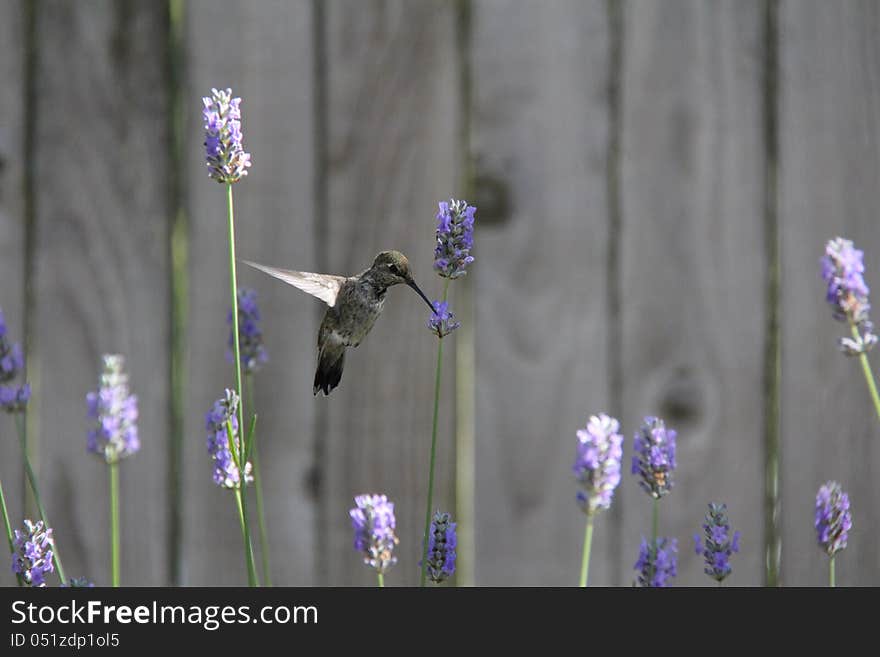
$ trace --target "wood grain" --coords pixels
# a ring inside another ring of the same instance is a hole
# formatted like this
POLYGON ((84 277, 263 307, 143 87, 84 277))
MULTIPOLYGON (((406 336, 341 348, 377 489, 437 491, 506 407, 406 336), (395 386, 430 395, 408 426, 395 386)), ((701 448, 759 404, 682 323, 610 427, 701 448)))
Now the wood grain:
MULTIPOLYGON (((190 307, 187 420, 188 440, 185 450, 185 579, 189 585, 233 585, 247 582, 233 496, 212 484, 210 460, 205 448, 204 415, 225 387, 234 387, 233 367, 225 358, 229 329, 225 321, 230 303, 227 247, 225 189, 206 176, 200 99, 214 87, 231 89, 241 99, 244 146, 254 159, 249 175, 234 187, 238 257, 272 265, 305 270, 313 269, 312 152, 311 4, 305 0, 247 5, 231 1, 190 3, 188 17, 189 81, 188 159, 190 228, 190 307)), ((307 486, 311 463, 314 399, 311 392, 316 325, 312 298, 263 274, 239 267, 239 285, 256 289, 269 361, 255 377, 256 400, 246 400, 246 413, 256 408, 273 576, 275 585, 308 585, 314 583, 315 542, 313 529, 315 500, 307 486)), ((252 513, 254 536, 257 532, 256 513, 252 513)))
MULTIPOLYGON (((369 266, 378 251, 394 248, 408 254, 416 280, 430 298, 440 298, 442 283, 432 270, 436 202, 456 195, 458 155, 455 151, 458 102, 454 53, 454 4, 440 1, 417 2, 335 1, 327 3, 328 197, 327 251, 331 273, 353 274, 369 266)), ((359 349, 350 351, 341 385, 327 398, 316 401, 326 406, 326 456, 322 479, 323 512, 320 521, 329 570, 325 584, 375 584, 375 576, 351 549, 352 537, 348 511, 356 494, 383 491, 396 505, 399 563, 386 578, 387 585, 417 585, 426 499, 437 340, 424 327, 429 314, 419 297, 403 287, 390 290, 383 314, 359 349)), ((452 452, 454 443, 452 336, 447 343, 441 401, 435 507, 451 510, 454 478, 452 452)), ((450 308, 455 309, 454 284, 450 308)))
MULTIPOLYGON (((782 576, 786 586, 823 585, 827 584, 827 557, 818 549, 813 524, 816 491, 828 479, 838 480, 850 495, 854 523, 847 550, 836 558, 839 585, 877 585, 880 579, 876 537, 880 534, 880 482, 877 475, 880 462, 880 429, 859 364, 836 352, 836 337, 847 333, 846 326, 832 320, 818 266, 826 241, 839 235, 853 240, 865 253, 867 283, 876 289, 880 281, 880 234, 877 230, 880 165, 880 48, 875 37, 880 27, 880 10, 874 2, 782 2, 780 12, 780 149, 779 210, 782 244, 782 465, 783 517, 782 576)), ((878 368, 876 353, 870 354, 873 367, 878 368)))
MULTIPOLYGON (((608 227, 605 175, 609 122, 607 99, 609 38, 604 2, 521 3, 486 0, 473 4, 473 144, 478 202, 474 276, 476 309, 477 585, 576 585, 586 519, 575 504, 576 483, 572 474, 577 429, 584 426, 590 414, 605 411, 609 403, 608 384, 606 266, 608 227)), ((610 584, 617 549, 609 543, 608 517, 598 518, 589 580, 595 584, 610 584)))
POLYGON ((125 354, 132 390, 139 397, 141 452, 121 464, 122 584, 159 585, 165 577, 165 507, 164 477, 168 418, 167 369, 168 355, 167 234, 165 162, 168 135, 163 60, 166 20, 162 4, 98 2, 77 4, 49 1, 38 4, 37 29, 39 57, 36 75, 38 110, 36 116, 36 216, 37 225, 36 336, 38 348, 35 365, 38 382, 32 410, 39 414, 38 450, 41 491, 69 577, 85 576, 105 586, 109 582, 108 473, 104 462, 86 452, 85 393, 98 387, 103 352, 125 354))
MULTIPOLYGON (((24 19, 20 3, 1 3, 0 8, 0 42, 4 43, 4 55, 0 60, 0 78, 5 82, 0 88, 0 278, 4 283, 0 296, 0 305, 6 322, 8 339, 24 346, 24 304, 25 234, 23 180, 25 174, 24 157, 24 105, 22 101, 24 65, 24 19)), ((24 507, 21 459, 13 418, 4 413, 0 419, 0 479, 6 499, 11 524, 21 524, 24 507)), ((15 579, 6 566, 0 569, 0 586, 15 586, 15 579)))
MULTIPOLYGON (((762 580, 762 357, 764 328, 763 163, 761 100, 763 6, 758 2, 627 2, 624 19, 622 150, 622 275, 623 423, 626 429, 626 459, 632 455, 632 437, 645 415, 659 415, 678 432, 678 466, 675 489, 661 501, 660 534, 679 539, 679 585, 709 585, 690 535, 699 532, 708 502, 726 502, 733 525, 743 533, 743 551, 736 559, 731 585, 759 585, 762 580)), ((624 531, 617 584, 631 583, 641 535, 650 536, 651 502, 628 473, 623 479, 624 531)))

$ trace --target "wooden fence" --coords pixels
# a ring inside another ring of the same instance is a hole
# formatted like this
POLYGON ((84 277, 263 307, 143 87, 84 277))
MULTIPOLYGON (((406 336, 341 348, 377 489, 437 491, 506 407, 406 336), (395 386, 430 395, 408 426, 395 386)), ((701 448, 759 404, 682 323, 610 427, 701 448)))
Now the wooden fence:
MULTIPOLYGON (((880 433, 858 365, 837 353, 834 338, 842 332, 826 305, 817 263, 827 238, 850 236, 866 252, 868 284, 880 285, 880 41, 880 5, 873 1, 729 0, 376 0, 218 1, 3 0, 0 4, 0 302, 14 339, 26 337, 29 379, 35 388, 27 425, 42 491, 68 573, 107 582, 107 468, 85 452, 85 394, 97 385, 102 352, 124 352, 140 406, 141 452, 122 465, 123 584, 242 585, 245 575, 233 501, 210 481, 203 415, 233 377, 225 357, 228 303, 224 193, 204 172, 200 99, 213 87, 230 87, 243 98, 244 145, 254 156, 250 175, 235 188, 240 256, 304 270, 355 273, 386 247, 409 254, 419 283, 434 298, 442 286, 431 270, 435 206, 442 198, 466 196, 478 206, 474 265, 467 279, 452 286, 452 307, 466 325, 450 339, 442 392, 437 505, 462 515, 461 582, 482 585, 570 585, 577 581, 584 518, 574 503, 574 434, 591 413, 606 410, 621 417, 628 461, 633 433, 645 414, 660 414, 679 432, 677 485, 661 506, 661 533, 680 539, 678 584, 708 584, 690 544, 710 501, 724 501, 743 537, 731 584, 758 585, 777 564, 784 585, 823 584, 826 560, 814 543, 813 504, 819 484, 837 478, 851 494, 854 524, 848 549, 837 561, 840 584, 880 583, 880 433)), ((320 302, 249 270, 239 280, 258 291, 270 360, 255 382, 275 583, 289 585, 367 585, 374 580, 353 551, 347 511, 356 493, 383 490, 396 502, 401 546, 388 585, 415 584, 426 489, 436 342, 424 328, 424 306, 411 292, 395 290, 372 334, 348 360, 343 384, 327 399, 310 394, 320 302)), ((591 583, 628 585, 641 536, 650 528, 650 503, 627 470, 611 511, 597 520, 591 583)), ((29 510, 12 418, 0 418, 0 471, 15 521, 29 510)))

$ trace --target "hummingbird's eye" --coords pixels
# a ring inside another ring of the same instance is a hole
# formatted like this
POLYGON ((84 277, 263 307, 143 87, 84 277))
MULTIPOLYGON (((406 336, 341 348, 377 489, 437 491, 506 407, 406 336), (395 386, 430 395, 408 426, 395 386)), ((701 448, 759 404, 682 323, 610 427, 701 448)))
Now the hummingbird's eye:
POLYGON ((393 264, 389 264, 389 269, 391 273, 395 275, 400 276, 402 275, 400 269, 397 265, 392 263, 393 264))

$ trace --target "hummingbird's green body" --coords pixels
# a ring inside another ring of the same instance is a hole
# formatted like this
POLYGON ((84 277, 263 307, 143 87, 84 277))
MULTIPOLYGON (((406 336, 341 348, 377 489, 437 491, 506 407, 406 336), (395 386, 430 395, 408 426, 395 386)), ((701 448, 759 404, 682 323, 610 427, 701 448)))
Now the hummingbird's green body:
POLYGON ((279 269, 244 261, 248 264, 319 298, 329 305, 320 325, 317 342, 318 356, 313 388, 314 395, 320 390, 326 395, 339 384, 343 371, 345 351, 348 347, 357 347, 373 327, 383 308, 388 287, 403 283, 411 287, 433 308, 432 304, 415 283, 410 272, 407 258, 399 251, 383 251, 377 255, 371 267, 354 276, 347 277, 279 269))

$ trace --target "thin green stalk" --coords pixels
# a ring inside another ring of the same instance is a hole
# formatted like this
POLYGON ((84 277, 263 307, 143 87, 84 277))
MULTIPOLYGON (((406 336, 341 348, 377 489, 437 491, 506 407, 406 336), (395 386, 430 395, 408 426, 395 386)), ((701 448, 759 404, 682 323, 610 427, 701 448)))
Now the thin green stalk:
POLYGON ((118 460, 109 464, 110 494, 110 522, 111 544, 111 581, 113 587, 119 587, 120 581, 120 547, 119 524, 119 476, 118 471, 119 465, 118 460))
POLYGON ((593 529, 593 515, 588 513, 586 525, 582 561, 579 586, 583 588, 587 586, 589 566, 593 529))
POLYGON ((836 587, 835 572, 835 557, 831 557, 829 563, 829 586, 833 588, 836 587))
MULTIPOLYGON (((249 448, 251 455, 255 488, 260 540, 263 581, 265 585, 271 587, 272 583, 270 572, 269 545, 264 509, 262 480, 255 432, 252 431, 249 437, 249 448)), ((254 400, 253 387, 253 377, 249 372, 245 377, 249 400, 254 400)))
MULTIPOLYGON (((9 546, 10 552, 13 556, 15 553, 15 549, 12 529, 8 514, 7 507, 2 485, 2 481, 0 481, 0 509, 2 509, 3 520, 9 546)), ((15 574, 20 587, 24 585, 23 579, 20 574, 15 574)))
MULTIPOLYGON (((18 431, 25 469, 26 475, 36 504, 42 520, 46 528, 51 527, 41 500, 35 475, 30 463, 27 452, 26 424, 22 413, 15 413, 15 420, 18 431)), ((68 583, 63 569, 57 545, 57 543, 53 543, 53 561, 57 570, 60 579, 62 583, 68 583)))
MULTIPOLYGON (((441 381, 442 357, 443 339, 438 337, 438 347, 435 380, 434 402, 429 472, 429 481, 427 501, 425 527, 423 537, 423 545, 421 565, 420 582, 421 587, 426 586, 428 535, 430 530, 431 512, 433 501, 433 494, 436 453, 436 443, 438 423, 440 389, 441 381)), ((443 302, 447 301, 449 278, 444 280, 443 302)))
MULTIPOLYGON (((241 369, 239 333, 236 329, 233 333, 233 355, 235 370, 235 378, 236 390, 239 398, 238 413, 238 425, 240 429, 239 449, 240 453, 240 485, 245 543, 245 554, 249 586, 253 587, 257 586, 256 571, 250 537, 244 466, 245 468, 247 450, 244 419, 244 410, 245 400, 243 395, 241 369)), ((232 184, 227 182, 228 240, 230 275, 230 290, 232 305, 232 316, 238 320, 237 286, 235 244, 234 213, 232 184)))
POLYGON ((378 587, 383 588, 384 588, 384 576, 381 572, 377 574, 378 578, 378 587))
POLYGON ((653 498, 653 508, 652 531, 652 538, 654 543, 656 543, 659 533, 659 498, 653 498))
MULTIPOLYGON (((866 381, 878 418, 880 418, 880 398, 868 359, 866 353, 863 352, 859 354, 859 358, 866 381)), ((851 323, 851 331, 855 339, 859 340, 860 336, 857 327, 851 323)))

